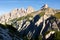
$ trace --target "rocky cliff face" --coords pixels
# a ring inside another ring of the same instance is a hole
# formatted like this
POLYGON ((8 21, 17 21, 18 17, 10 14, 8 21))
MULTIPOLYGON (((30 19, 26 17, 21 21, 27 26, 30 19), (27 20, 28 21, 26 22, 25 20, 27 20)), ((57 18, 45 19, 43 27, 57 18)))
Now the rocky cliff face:
MULTIPOLYGON (((41 10, 35 12, 32 7, 30 7, 25 10, 25 9, 16 9, 11 12, 10 14, 5 15, 1 17, 0 18, 1 21, 0 22, 6 22, 6 24, 12 25, 19 33, 20 34, 20 37, 27 37, 30 40, 31 39, 31 40, 34 39, 40 35, 42 35, 43 37, 46 31, 49 31, 49 30, 58 30, 59 31, 60 30, 60 26, 59 25, 60 24, 60 20, 59 21, 60 17, 58 17, 56 15, 60 15, 59 13, 56 13, 56 11, 53 9, 52 8, 49 8, 47 4, 42 7, 41 10), (27 14, 26 13, 27 13, 27 14), (58 19, 59 18, 59 19, 58 19), (57 20, 58 20, 58 21, 57 20), (7 22, 8 21, 8 22, 7 22)), ((9 38, 13 39, 10 36, 9 38)), ((18 39, 21 40, 22 38, 18 39)), ((7 33, 6 33, 7 34, 7 33)), ((9 35, 9 34, 8 34, 9 35)), ((16 37, 16 36, 15 36, 16 37)), ((17 37, 18 38, 18 37, 17 37)))
POLYGON ((0 23, 5 24, 5 22, 9 22, 8 21, 13 19, 16 18, 20 17, 25 16, 30 13, 35 11, 34 10, 32 7, 28 7, 27 9, 22 8, 20 9, 17 8, 11 11, 10 13, 2 15, 1 17, 0 15, 0 23))

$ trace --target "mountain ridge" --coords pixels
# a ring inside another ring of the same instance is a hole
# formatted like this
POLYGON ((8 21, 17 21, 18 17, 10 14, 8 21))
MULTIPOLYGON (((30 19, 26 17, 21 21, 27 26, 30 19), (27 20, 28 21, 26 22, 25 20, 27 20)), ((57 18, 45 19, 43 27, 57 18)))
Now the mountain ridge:
MULTIPOLYGON (((52 29, 54 31, 56 30, 56 31, 59 31, 60 30, 60 16, 59 16, 60 15, 60 12, 56 12, 56 10, 52 9, 52 8, 48 7, 48 5, 47 4, 43 6, 43 8, 37 11, 35 11, 30 13, 30 10, 29 13, 27 13, 28 14, 20 17, 13 16, 12 18, 14 19, 8 20, 8 22, 5 22, 5 24, 6 26, 9 27, 7 28, 9 30, 8 28, 12 27, 16 29, 16 31, 20 32, 18 34, 20 34, 20 37, 21 39, 18 39, 21 40, 22 39, 22 40, 25 40, 25 39, 23 39, 23 38, 27 38, 28 40, 36 40, 36 37, 38 39, 39 35, 42 35, 43 36, 42 38, 43 38, 47 40, 50 37, 50 35, 48 35, 47 39, 46 39, 45 35, 46 36, 45 34, 47 31, 51 31, 52 29), (12 26, 7 26, 7 25, 12 25, 12 26), (16 17, 16 18, 13 18, 13 17, 16 17), (22 37, 22 38, 21 37, 22 37)), ((15 11, 13 12, 14 14, 13 15, 16 14, 15 11)), ((13 30, 15 32, 14 29, 10 29, 13 30)), ((21 10, 24 10, 24 9, 21 9, 21 10)), ((25 12, 23 11, 23 13, 25 12)), ((29 9, 31 10, 30 8, 29 9)), ((5 17, 8 18, 8 17, 5 17)), ((13 36, 16 37, 16 36, 13 36)), ((4 19, 4 17, 3 18, 4 19)), ((19 11, 20 12, 20 11, 19 11)), ((7 15, 6 15, 7 16, 7 15)), ((6 21, 6 20, 5 20, 6 21)), ((4 22, 4 21, 3 21, 4 22)), ((9 31, 8 31, 9 32, 9 31)), ((51 33, 51 32, 50 33, 51 33)), ((9 34, 10 35, 10 34, 9 34)), ((18 37, 19 38, 19 37, 18 37)), ((12 39, 12 38, 11 38, 12 39)))

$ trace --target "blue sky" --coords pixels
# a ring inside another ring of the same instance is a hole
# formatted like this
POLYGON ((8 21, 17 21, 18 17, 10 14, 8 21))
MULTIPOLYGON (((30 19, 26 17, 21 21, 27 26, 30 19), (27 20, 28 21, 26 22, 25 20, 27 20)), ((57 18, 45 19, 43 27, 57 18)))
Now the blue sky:
POLYGON ((57 9, 60 9, 60 0, 0 0, 0 15, 1 15, 5 13, 10 12, 12 9, 17 8, 25 8, 25 10, 28 6, 32 6, 35 10, 39 10, 44 4, 48 4, 49 6, 49 7, 57 9))

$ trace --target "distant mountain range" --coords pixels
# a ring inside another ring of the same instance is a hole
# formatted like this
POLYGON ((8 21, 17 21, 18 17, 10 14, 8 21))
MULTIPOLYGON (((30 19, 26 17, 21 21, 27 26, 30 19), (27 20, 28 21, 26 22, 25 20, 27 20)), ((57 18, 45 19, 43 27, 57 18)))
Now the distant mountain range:
MULTIPOLYGON (((6 36, 7 37, 6 40, 10 39, 10 40, 13 40, 14 39, 15 40, 16 39, 16 40, 26 40, 22 38, 27 38, 28 40, 36 40, 37 37, 39 37, 39 35, 42 35, 43 37, 42 37, 44 40, 47 40, 48 39, 49 40, 48 38, 50 37, 51 34, 55 33, 55 30, 58 31, 60 30, 60 10, 56 10, 56 9, 51 8, 46 4, 41 7, 42 8, 36 11, 32 7, 29 7, 26 9, 21 8, 21 9, 15 9, 13 10, 10 13, 0 16, 0 22, 1 24, 5 25, 5 28, 6 26, 8 27, 5 29, 10 30, 10 31, 13 30, 13 33, 15 33, 14 35, 16 35, 16 36, 14 36, 15 37, 15 39, 11 36, 9 38, 6 36), (48 36, 46 36, 47 34, 45 35, 45 34, 47 31, 51 31, 48 36), (19 34, 19 37, 17 37, 17 34, 19 34), (15 32, 14 30, 16 30, 17 34, 15 32), (51 31, 51 30, 54 30, 54 31, 51 31), (11 26, 9 27, 9 26, 11 26), (13 28, 11 29, 11 28, 13 28), (10 27, 11 27, 11 28, 10 27), (19 38, 20 37, 20 38, 19 38)), ((9 31, 8 32, 6 32, 6 34, 10 35, 9 31), (9 33, 9 34, 8 33, 9 33)), ((3 29, 2 27, 1 29, 3 29)), ((3 36, 2 34, 1 36, 3 36)), ((2 31, 3 32, 3 31, 2 31)))
MULTIPOLYGON (((33 9, 35 8, 32 8, 31 6, 26 9, 22 8, 20 9, 16 8, 9 13, 5 14, 1 16, 0 17, 0 23, 5 24, 5 22, 9 22, 7 21, 11 20, 15 18, 18 18, 23 16, 27 16, 26 15, 36 11, 33 9)), ((56 10, 51 8, 50 9, 46 3, 44 6, 42 6, 40 10, 36 10, 38 11, 36 12, 47 11, 49 10, 53 13, 60 12, 60 10, 56 10)), ((38 14, 39 13, 37 13, 37 14, 38 14)))
POLYGON ((3 24, 6 22, 8 22, 8 21, 13 19, 16 18, 20 17, 25 16, 30 13, 35 11, 34 10, 32 7, 28 7, 27 9, 22 8, 20 9, 17 8, 13 10, 9 13, 5 14, 1 16, 0 17, 0 23, 4 23, 3 24))

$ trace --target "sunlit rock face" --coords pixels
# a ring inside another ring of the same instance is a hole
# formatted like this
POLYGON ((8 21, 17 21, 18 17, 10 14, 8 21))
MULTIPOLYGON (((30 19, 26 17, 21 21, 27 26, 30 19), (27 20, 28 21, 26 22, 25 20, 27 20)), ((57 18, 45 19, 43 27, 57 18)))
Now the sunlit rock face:
POLYGON ((30 5, 26 10, 27 14, 28 13, 34 12, 34 10, 30 5))
POLYGON ((53 11, 56 11, 51 8, 47 8, 45 11, 45 14, 48 15, 54 15, 56 13, 53 11))
POLYGON ((13 9, 10 13, 7 13, 1 16, 0 17, 0 23, 5 24, 5 22, 9 22, 8 21, 13 19, 16 18, 20 17, 25 16, 30 13, 35 11, 34 10, 32 7, 28 7, 27 9, 22 8, 18 9, 18 8, 13 9))
POLYGON ((54 15, 56 12, 56 10, 52 8, 51 8, 46 4, 41 7, 41 11, 45 12, 46 15, 54 15))

